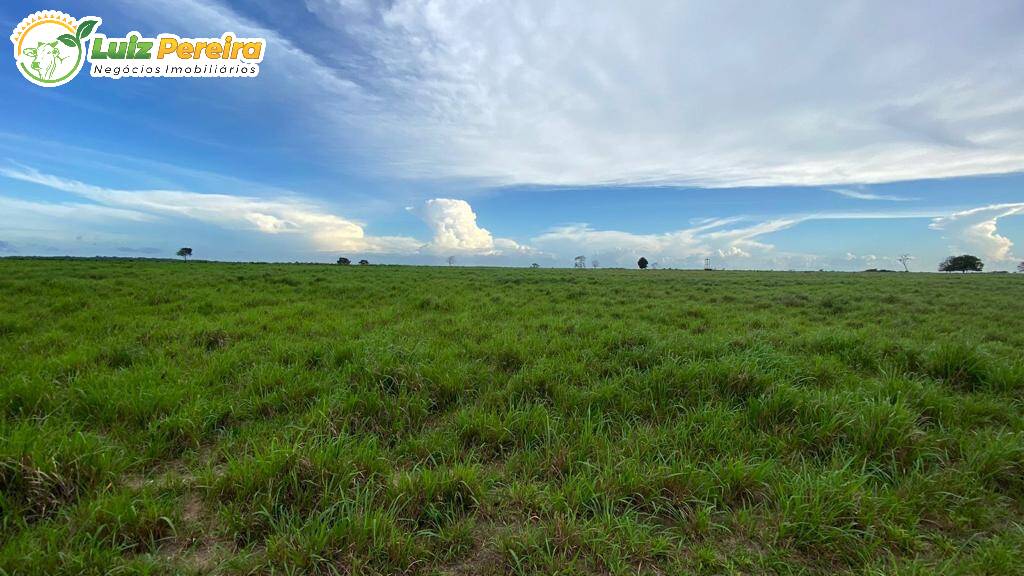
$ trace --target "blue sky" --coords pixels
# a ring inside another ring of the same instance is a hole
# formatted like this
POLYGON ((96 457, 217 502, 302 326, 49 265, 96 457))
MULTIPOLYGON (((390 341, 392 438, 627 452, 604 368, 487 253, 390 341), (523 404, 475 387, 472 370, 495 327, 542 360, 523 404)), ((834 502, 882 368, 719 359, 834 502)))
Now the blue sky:
POLYGON ((569 266, 577 254, 610 266, 629 266, 641 255, 665 267, 698 267, 706 256, 722 268, 829 269, 896 268, 899 253, 913 254, 912 270, 931 270, 949 253, 978 253, 990 269, 1015 269, 1024 252, 1024 6, 1019 2, 799 2, 793 3, 703 2, 344 0, 21 2, 0 5, 0 23, 12 30, 31 11, 49 9, 103 17, 99 32, 115 38, 135 29, 145 35, 218 36, 225 31, 268 38, 260 75, 256 79, 92 78, 84 71, 67 85, 47 90, 26 82, 10 60, 0 77, 4 100, 0 130, 0 252, 4 255, 109 255, 172 256, 179 246, 192 246, 196 257, 226 260, 333 261, 340 255, 377 262, 441 264, 453 254, 459 264, 569 266))

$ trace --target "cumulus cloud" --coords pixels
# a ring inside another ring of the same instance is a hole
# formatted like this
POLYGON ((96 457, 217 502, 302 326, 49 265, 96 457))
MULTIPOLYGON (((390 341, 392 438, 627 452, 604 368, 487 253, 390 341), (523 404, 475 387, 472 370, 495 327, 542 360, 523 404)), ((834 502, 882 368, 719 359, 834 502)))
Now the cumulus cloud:
POLYGON ((731 257, 750 258, 751 254, 738 246, 733 245, 723 249, 718 249, 717 252, 720 257, 726 258, 731 257))
POLYGON ((613 230, 597 230, 586 224, 573 224, 554 228, 532 239, 531 244, 549 252, 561 254, 597 254, 606 265, 631 266, 639 256, 656 259, 666 266, 687 264, 699 259, 716 255, 734 262, 752 264, 751 258, 757 257, 760 262, 794 255, 776 253, 773 245, 757 239, 762 236, 786 229, 801 221, 799 218, 770 220, 749 225, 738 225, 743 219, 737 218, 702 220, 691 227, 669 232, 654 234, 642 234, 613 230))
POLYGON ((867 263, 874 263, 881 259, 880 257, 874 254, 868 254, 858 255, 848 251, 845 255, 845 260, 849 262, 860 261, 867 263))
POLYGON ((0 196, 0 206, 14 220, 30 213, 39 215, 58 226, 63 226, 70 220, 98 222, 113 219, 124 219, 145 222, 167 217, 187 218, 229 229, 244 230, 270 235, 295 236, 306 239, 314 249, 326 251, 357 251, 370 253, 499 256, 538 254, 534 250, 511 239, 495 237, 477 223, 477 216, 470 204, 463 199, 435 198, 409 210, 421 218, 433 233, 429 242, 406 236, 367 236, 362 224, 331 213, 317 204, 297 196, 266 198, 172 190, 121 190, 98 186, 41 172, 32 167, 16 165, 0 168, 0 175, 80 196, 94 203, 69 202, 61 203, 27 201, 0 196))
POLYGON ((530 249, 509 239, 496 238, 486 229, 477 225, 477 217, 469 203, 464 200, 444 198, 434 198, 426 201, 420 208, 411 208, 431 229, 433 233, 432 240, 420 248, 422 252, 436 254, 459 254, 496 255, 512 253, 529 253, 530 249))
MULTIPOLYGON (((604 265, 631 266, 640 255, 666 266, 687 266, 709 256, 731 267, 762 268, 797 268, 818 267, 826 256, 777 249, 770 236, 808 221, 904 218, 929 218, 931 229, 943 231, 957 250, 971 250, 991 261, 1012 261, 1012 241, 997 232, 998 219, 1024 213, 1024 203, 999 204, 952 212, 921 209, 894 211, 831 212, 787 215, 761 219, 746 216, 695 219, 686 227, 661 233, 641 233, 612 229, 599 229, 585 223, 556 226, 522 244, 513 239, 497 237, 478 223, 478 216, 466 200, 437 197, 409 210, 425 222, 432 234, 427 242, 404 236, 373 236, 366 234, 362 224, 337 215, 302 197, 288 196, 268 198, 168 190, 123 190, 101 187, 40 172, 33 168, 18 165, 0 169, 0 175, 76 195, 90 202, 40 202, 0 196, 0 226, 9 231, 45 231, 67 235, 75 225, 100 224, 113 221, 146 223, 178 217, 268 236, 297 238, 318 250, 441 256, 460 255, 484 257, 509 264, 528 262, 526 256, 566 262, 576 253, 599 258, 604 265)), ((884 259, 876 255, 846 252, 845 262, 873 263, 884 259)), ((92 235, 121 243, 125 239, 93 230, 92 235)))
POLYGON ((0 174, 9 178, 33 183, 86 198, 96 204, 28 202, 5 198, 2 202, 19 205, 22 209, 41 211, 55 218, 71 217, 80 219, 83 214, 92 214, 102 218, 115 217, 139 220, 151 220, 161 217, 183 217, 231 229, 249 230, 272 235, 294 235, 305 238, 316 250, 348 250, 381 253, 405 253, 415 251, 421 243, 409 237, 367 236, 362 225, 331 213, 314 203, 298 197, 287 197, 270 199, 224 194, 211 194, 170 190, 121 190, 102 187, 43 173, 32 167, 0 167, 0 174))
POLYGON ((934 222, 944 221, 955 216, 940 216, 944 212, 933 210, 919 210, 805 213, 762 219, 751 217, 737 217, 695 220, 687 227, 667 232, 650 234, 595 228, 585 222, 554 227, 530 240, 530 245, 548 254, 557 255, 565 261, 573 255, 580 254, 599 257, 605 265, 632 266, 640 255, 666 266, 699 266, 704 258, 712 258, 717 266, 749 268, 804 269, 832 265, 843 267, 866 265, 873 266, 896 259, 870 253, 858 254, 841 249, 830 255, 824 245, 811 252, 787 250, 778 248, 770 236, 806 222, 823 221, 903 219, 931 219, 933 229, 938 227, 934 222))
POLYGON ((951 241, 950 247, 956 251, 975 251, 987 259, 995 261, 1011 261, 1017 259, 1012 253, 1013 243, 1010 239, 998 233, 997 224, 999 219, 1010 216, 1024 214, 1024 203, 1009 203, 992 205, 956 212, 948 216, 933 219, 930 228, 947 232, 945 237, 951 241))
POLYGON ((446 252, 486 252, 494 249, 494 239, 489 231, 477 225, 475 213, 467 201, 443 198, 427 200, 418 213, 435 233, 430 245, 433 251, 446 252))

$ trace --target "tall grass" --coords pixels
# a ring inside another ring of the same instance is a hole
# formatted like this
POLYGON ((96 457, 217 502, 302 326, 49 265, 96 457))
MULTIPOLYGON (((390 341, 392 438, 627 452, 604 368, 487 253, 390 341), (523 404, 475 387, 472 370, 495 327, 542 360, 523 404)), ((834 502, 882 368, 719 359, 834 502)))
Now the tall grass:
POLYGON ((0 259, 0 574, 212 573, 361 574, 816 574, 1024 574, 1024 317, 1013 313, 1024 296, 1024 284, 1014 275, 857 274, 369 267, 0 259))

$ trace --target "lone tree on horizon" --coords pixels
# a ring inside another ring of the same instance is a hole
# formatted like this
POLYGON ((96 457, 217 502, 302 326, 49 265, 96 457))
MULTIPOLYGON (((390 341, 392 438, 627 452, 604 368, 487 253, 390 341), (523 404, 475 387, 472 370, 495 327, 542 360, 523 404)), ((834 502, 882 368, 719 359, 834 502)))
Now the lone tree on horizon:
POLYGON ((948 256, 939 266, 939 271, 944 272, 959 272, 963 273, 972 272, 981 272, 984 266, 983 262, 976 256, 964 254, 959 256, 948 256))
POLYGON ((365 259, 361 259, 358 264, 362 266, 369 265, 369 261, 365 259))
POLYGON ((896 259, 905 267, 905 272, 909 272, 908 263, 914 258, 909 254, 902 254, 896 259))
POLYGON ((351 264, 351 262, 348 258, 344 257, 339 257, 337 261, 337 264, 346 266, 351 264))
POLYGON ((586 267, 586 259, 584 255, 579 255, 574 258, 574 268, 582 269, 586 267))
POLYGON ((453 266, 455 263, 456 259, 454 255, 447 257, 447 262, 448 266, 453 266))
POLYGON ((648 265, 648 260, 644 257, 640 257, 637 263, 639 269, 647 269, 648 265))
POLYGON ((192 255, 193 251, 190 247, 182 247, 177 251, 176 255, 183 258, 186 262, 192 255))
POLYGON ((1024 273, 1024 261, 1022 261, 1017 267, 1017 271, 1020 272, 1024 273))

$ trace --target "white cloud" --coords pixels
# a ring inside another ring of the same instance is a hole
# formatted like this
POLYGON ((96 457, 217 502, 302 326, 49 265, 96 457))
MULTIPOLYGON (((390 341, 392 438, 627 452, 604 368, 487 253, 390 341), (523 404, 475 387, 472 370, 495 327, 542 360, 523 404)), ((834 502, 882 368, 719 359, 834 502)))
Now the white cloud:
POLYGON ((735 257, 746 258, 750 258, 751 254, 745 251, 738 246, 732 245, 725 249, 718 249, 717 252, 720 257, 724 258, 735 257))
MULTIPOLYGON (((999 204, 958 211, 920 210, 810 213, 778 216, 762 220, 746 217, 694 219, 688 227, 661 233, 638 233, 573 224, 556 227, 531 239, 528 245, 496 236, 479 224, 472 206, 462 199, 434 198, 411 210, 425 222, 433 234, 428 242, 405 236, 372 236, 365 233, 363 224, 338 216, 316 203, 294 195, 267 198, 168 190, 122 190, 102 187, 39 172, 29 166, 0 167, 0 175, 76 195, 91 202, 42 202, 0 196, 0 226, 22 238, 33 238, 32 233, 44 233, 41 239, 71 235, 69 224, 84 225, 114 222, 152 222, 165 219, 185 218, 227 229, 243 230, 270 237, 292 237, 317 250, 432 256, 461 255, 488 258, 484 261, 523 265, 527 256, 568 263, 573 254, 599 258, 604 265, 631 266, 640 255, 664 266, 689 266, 711 256, 717 266, 753 268, 818 268, 826 255, 778 250, 768 237, 807 221, 871 219, 930 218, 932 229, 944 231, 957 250, 971 250, 991 261, 1012 261, 1012 241, 997 232, 998 219, 1024 213, 1024 203, 999 204)), ((871 264, 888 259, 875 255, 846 252, 845 261, 871 264)), ((96 239, 123 241, 99 228, 91 230, 96 239)))
POLYGON ((467 201, 439 197, 426 201, 421 207, 409 209, 424 220, 434 235, 427 244, 409 236, 366 236, 362 224, 331 213, 313 202, 296 196, 265 198, 168 190, 120 190, 97 186, 40 172, 30 166, 0 167, 0 175, 80 196, 95 203, 63 203, 31 202, 0 196, 1 213, 11 215, 11 225, 28 213, 41 215, 54 226, 61 227, 69 219, 99 221, 114 219, 150 221, 165 217, 187 218, 229 229, 246 230, 268 235, 291 235, 305 239, 313 248, 323 251, 356 251, 369 253, 495 256, 537 255, 536 251, 511 239, 495 237, 477 224, 477 216, 467 201))
POLYGON ((222 3, 198 0, 151 0, 141 3, 130 0, 123 0, 123 4, 137 20, 146 19, 161 30, 175 31, 216 36, 228 30, 245 37, 263 37, 267 39, 267 55, 261 65, 261 77, 268 72, 275 82, 263 84, 264 89, 280 85, 282 92, 273 96, 321 98, 326 91, 335 97, 334 103, 356 106, 369 104, 375 99, 343 72, 325 64, 323 59, 302 49, 279 31, 260 24, 222 3))
POLYGON ((1012 254, 1013 242, 1008 238, 997 233, 997 223, 1000 218, 1016 215, 1024 214, 1024 203, 1008 203, 985 206, 953 213, 949 216, 936 218, 931 222, 930 228, 947 232, 947 237, 952 243, 950 247, 956 251, 977 251, 982 257, 995 261, 1011 261, 1017 258, 1012 254))
POLYGON ((476 222, 476 215, 467 201, 453 199, 437 198, 426 201, 418 213, 433 230, 434 236, 430 244, 431 252, 488 252, 494 250, 494 241, 490 232, 478 226, 476 222))
POLYGON ((706 257, 718 256, 743 265, 753 266, 773 258, 795 256, 791 254, 777 254, 773 245, 758 241, 758 237, 789 228, 802 220, 798 218, 771 220, 737 228, 738 218, 703 220, 690 227, 670 232, 655 234, 641 234, 612 230, 596 230, 585 224, 574 224, 554 228, 532 239, 531 244, 550 252, 563 255, 574 254, 592 254, 599 257, 607 265, 631 266, 641 255, 667 266, 684 265, 706 257), (757 261, 749 260, 756 257, 757 261))
POLYGON ((469 203, 460 199, 436 198, 426 201, 421 207, 409 210, 416 213, 432 229, 433 237, 429 243, 421 247, 422 252, 436 254, 459 254, 496 255, 514 253, 531 253, 530 249, 509 239, 496 238, 487 230, 477 225, 477 217, 469 203))
MULTIPOLYGON (((361 224, 330 213, 312 202, 294 196, 269 199, 223 194, 210 194, 169 190, 120 190, 101 187, 42 173, 30 167, 0 167, 3 176, 44 186, 83 197, 97 204, 70 204, 32 203, 34 209, 47 211, 53 218, 78 217, 82 214, 94 213, 98 216, 128 218, 139 220, 152 219, 160 216, 183 217, 231 229, 249 230, 267 234, 295 235, 306 239, 314 249, 326 251, 348 250, 377 253, 411 253, 420 247, 420 241, 406 237, 367 236, 361 224)), ((5 202, 20 202, 6 198, 5 202)))
POLYGON ((505 183, 578 184, 668 182, 711 186, 862 183, 1008 172, 1024 168, 1024 49, 1024 38, 1007 14, 1014 12, 1014 2, 899 4, 887 2, 827 3, 674 2, 488 1, 397 0, 379 5, 368 15, 365 3, 308 0, 306 4, 328 24, 356 39, 375 62, 376 77, 359 79, 388 104, 362 119, 399 158, 392 167, 416 175, 482 178, 505 183))
POLYGON ((874 254, 868 254, 858 255, 851 252, 846 252, 845 257, 845 261, 851 262, 860 260, 866 263, 873 263, 879 261, 880 257, 874 254))
POLYGON ((930 218, 937 223, 957 216, 940 217, 942 210, 903 210, 863 212, 825 212, 787 215, 759 221, 749 217, 697 220, 689 227, 669 232, 649 234, 597 229, 584 223, 555 227, 530 240, 530 245, 560 258, 565 262, 575 254, 599 257, 604 265, 632 266, 640 255, 666 266, 699 266, 704 258, 712 258, 714 266, 738 268, 808 269, 830 264, 841 267, 876 266, 890 261, 895 268, 896 259, 872 253, 858 254, 849 251, 827 252, 835 245, 823 245, 815 248, 813 253, 780 249, 768 240, 771 235, 811 221, 910 219, 930 218))
POLYGON ((845 197, 861 200, 895 201, 899 202, 917 200, 914 198, 901 196, 877 194, 863 191, 863 190, 848 188, 831 188, 830 191, 845 197))
POLYGON ((305 0, 306 8, 343 39, 344 51, 325 53, 288 39, 307 32, 267 29, 220 2, 164 1, 125 4, 162 27, 221 29, 268 37, 270 45, 261 76, 262 94, 307 102, 297 119, 327 142, 341 142, 349 155, 354 141, 373 154, 377 170, 389 174, 482 179, 499 183, 576 184, 654 182, 711 186, 852 184, 1010 172, 1024 169, 1024 50, 1014 0, 996 0, 968 5, 949 0, 927 3, 855 2, 773 3, 637 0, 630 3, 546 0, 453 2, 446 0, 305 0))
MULTIPOLYGON (((143 222, 155 219, 150 215, 142 212, 93 204, 74 202, 38 202, 0 196, 0 220, 7 229, 26 225, 26 219, 35 217, 49 225, 64 226, 68 221, 93 222, 116 220, 143 222)), ((4 171, 0 170, 1 174, 8 175, 4 171)))
POLYGON ((90 237, 112 243, 127 241, 123 234, 111 230, 113 224, 120 226, 135 224, 146 224, 157 219, 151 215, 136 211, 82 202, 45 202, 0 196, 0 227, 6 239, 15 241, 21 253, 34 253, 40 250, 50 253, 59 251, 52 244, 62 244, 66 247, 81 247, 78 238, 83 230, 94 230, 90 237))

